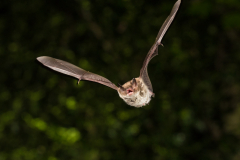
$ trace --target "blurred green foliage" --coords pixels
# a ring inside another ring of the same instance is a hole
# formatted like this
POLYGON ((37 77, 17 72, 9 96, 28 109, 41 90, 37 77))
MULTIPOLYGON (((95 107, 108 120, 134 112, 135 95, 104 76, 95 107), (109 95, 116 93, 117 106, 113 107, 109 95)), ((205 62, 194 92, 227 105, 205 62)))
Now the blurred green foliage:
POLYGON ((35 59, 39 56, 49 56, 70 62, 90 71, 106 77, 115 83, 123 83, 139 75, 139 71, 146 55, 154 41, 160 27, 170 12, 175 1, 133 0, 122 0, 118 1, 102 0, 91 1, 87 0, 49 1, 37 0, 32 1, 4 0, 0 2, 0 58, 1 62, 0 83, 0 160, 87 160, 114 159, 121 160, 125 159, 182 160, 240 160, 240 73, 240 0, 195 0, 189 1, 183 0, 178 13, 162 42, 165 47, 160 47, 158 56, 153 59, 149 65, 149 72, 156 95, 148 106, 138 109, 126 105, 114 90, 95 83, 81 81, 78 86, 76 80, 43 67, 35 59))

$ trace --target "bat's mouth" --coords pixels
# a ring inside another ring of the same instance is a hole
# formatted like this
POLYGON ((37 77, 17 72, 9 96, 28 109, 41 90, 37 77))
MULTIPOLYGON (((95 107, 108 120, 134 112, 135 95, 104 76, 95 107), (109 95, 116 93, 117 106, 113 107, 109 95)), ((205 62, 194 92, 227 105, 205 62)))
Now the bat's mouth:
POLYGON ((133 94, 133 90, 131 89, 127 89, 127 95, 132 95, 133 94))

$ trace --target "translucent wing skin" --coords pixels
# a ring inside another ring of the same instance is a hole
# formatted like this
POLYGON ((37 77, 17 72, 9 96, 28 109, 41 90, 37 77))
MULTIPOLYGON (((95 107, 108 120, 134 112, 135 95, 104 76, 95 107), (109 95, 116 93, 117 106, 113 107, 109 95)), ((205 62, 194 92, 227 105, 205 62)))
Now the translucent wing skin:
POLYGON ((107 79, 101 76, 84 70, 74 65, 64 61, 57 59, 45 56, 41 56, 43 57, 38 57, 37 60, 47 67, 59 72, 76 78, 80 81, 81 80, 86 80, 96 82, 102 84, 111 88, 117 90, 118 87, 110 81, 107 79))
POLYGON ((143 82, 147 85, 148 89, 153 93, 152 85, 150 80, 148 74, 147 68, 148 64, 153 57, 157 55, 158 55, 158 46, 161 45, 161 41, 163 37, 168 29, 174 18, 177 12, 181 2, 181 0, 178 0, 174 5, 170 14, 165 21, 161 27, 157 36, 155 42, 149 51, 145 59, 142 67, 140 73, 140 78, 142 78, 143 82))

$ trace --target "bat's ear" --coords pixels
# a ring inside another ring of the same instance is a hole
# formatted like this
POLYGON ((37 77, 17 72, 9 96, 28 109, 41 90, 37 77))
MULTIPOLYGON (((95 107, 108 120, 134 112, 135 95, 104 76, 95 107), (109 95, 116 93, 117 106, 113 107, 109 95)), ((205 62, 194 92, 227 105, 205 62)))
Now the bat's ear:
POLYGON ((125 88, 121 85, 118 83, 119 87, 121 91, 125 91, 125 88))
POLYGON ((133 88, 136 88, 137 86, 137 82, 135 78, 133 78, 132 83, 133 88))

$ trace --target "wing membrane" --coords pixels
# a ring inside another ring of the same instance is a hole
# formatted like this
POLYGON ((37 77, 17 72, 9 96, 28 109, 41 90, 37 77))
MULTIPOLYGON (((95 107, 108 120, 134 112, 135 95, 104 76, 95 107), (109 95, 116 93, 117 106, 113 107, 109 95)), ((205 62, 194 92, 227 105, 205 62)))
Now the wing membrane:
POLYGON ((147 85, 149 90, 152 92, 153 92, 152 85, 148 75, 147 68, 148 64, 153 57, 157 55, 158 55, 158 47, 161 43, 161 41, 163 37, 168 29, 174 18, 177 12, 181 2, 181 0, 178 0, 174 5, 172 9, 170 14, 164 22, 160 29, 156 38, 155 42, 149 51, 145 59, 142 67, 140 72, 140 76, 143 80, 146 85, 147 85))
POLYGON ((101 76, 84 70, 70 63, 66 62, 65 61, 53 58, 52 57, 42 56, 43 57, 38 57, 37 60, 47 67, 59 72, 76 78, 80 81, 81 80, 86 80, 91 81, 102 84, 109 87, 114 89, 117 90, 117 86, 107 79, 101 76))

